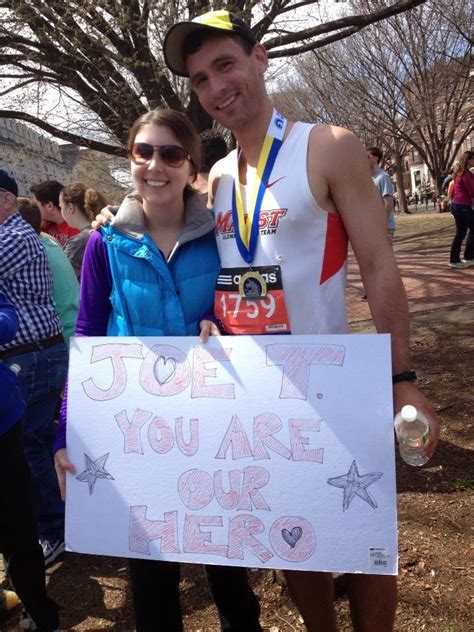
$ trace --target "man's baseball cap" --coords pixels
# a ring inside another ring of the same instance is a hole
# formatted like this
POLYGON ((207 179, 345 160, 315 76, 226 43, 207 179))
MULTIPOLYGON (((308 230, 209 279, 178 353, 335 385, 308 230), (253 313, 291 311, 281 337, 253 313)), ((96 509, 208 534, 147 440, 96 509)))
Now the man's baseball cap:
POLYGON ((172 72, 177 75, 187 77, 188 75, 183 54, 183 45, 186 39, 192 32, 203 31, 221 32, 223 35, 228 34, 235 34, 253 44, 257 43, 255 36, 247 23, 240 18, 226 10, 217 10, 208 12, 195 18, 191 21, 178 22, 167 31, 164 41, 163 50, 165 63, 172 72))
POLYGON ((0 170, 0 188, 7 191, 11 193, 17 197, 18 195, 18 186, 15 180, 4 170, 0 170))

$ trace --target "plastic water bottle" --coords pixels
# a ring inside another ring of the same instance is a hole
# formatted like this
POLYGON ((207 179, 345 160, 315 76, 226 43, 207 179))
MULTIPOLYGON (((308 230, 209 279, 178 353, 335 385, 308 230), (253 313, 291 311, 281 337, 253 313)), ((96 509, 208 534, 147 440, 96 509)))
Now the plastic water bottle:
POLYGON ((394 425, 399 444, 399 449, 400 455, 405 462, 413 466, 422 466, 430 459, 423 452, 423 448, 428 440, 429 434, 429 425, 425 416, 412 405, 405 405, 397 415, 394 420, 394 425))

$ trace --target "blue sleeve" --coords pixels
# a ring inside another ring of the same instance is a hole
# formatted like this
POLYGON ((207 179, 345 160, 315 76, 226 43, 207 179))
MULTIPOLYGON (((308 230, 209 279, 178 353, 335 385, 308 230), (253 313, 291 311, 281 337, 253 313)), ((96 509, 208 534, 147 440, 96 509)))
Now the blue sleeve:
POLYGON ((381 178, 380 183, 379 189, 382 197, 389 195, 393 197, 394 195, 393 184, 390 177, 387 173, 384 173, 383 177, 381 178))
POLYGON ((17 313, 15 307, 7 301, 5 295, 0 292, 0 346, 7 343, 14 339, 19 326, 17 313))

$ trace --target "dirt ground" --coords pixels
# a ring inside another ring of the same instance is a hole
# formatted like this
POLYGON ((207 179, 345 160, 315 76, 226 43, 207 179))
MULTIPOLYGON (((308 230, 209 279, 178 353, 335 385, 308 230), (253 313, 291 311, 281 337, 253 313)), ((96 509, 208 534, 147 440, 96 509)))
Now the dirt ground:
MULTIPOLYGON (((396 631, 467 632, 474 629, 472 618, 473 595, 472 544, 473 440, 474 382, 473 378, 474 336, 474 270, 453 272, 468 274, 472 284, 471 302, 417 312, 412 315, 412 343, 413 365, 418 370, 420 387, 436 406, 442 424, 441 439, 437 453, 425 467, 416 470, 397 459, 397 474, 400 566, 399 575, 399 602, 396 621, 396 631)), ((109 630, 131 632, 134 628, 125 560, 67 553, 47 571, 51 596, 62 606, 61 629, 82 631, 109 630)), ((453 231, 452 218, 448 215, 420 215, 399 217, 395 250, 400 254, 412 253, 428 256, 447 254, 453 231)), ((251 582, 261 601, 262 611, 261 622, 266 632, 304 631, 304 625, 277 574, 267 570, 250 570, 251 582)), ((200 567, 184 564, 182 585, 183 605, 186 632, 214 632, 219 630, 216 612, 208 596, 200 567)), ((345 597, 336 602, 340 630, 351 630, 349 611, 345 597)), ((371 320, 359 320, 350 326, 355 333, 372 331, 371 320)), ((19 616, 14 614, 0 628, 5 632, 16 629, 19 616)))

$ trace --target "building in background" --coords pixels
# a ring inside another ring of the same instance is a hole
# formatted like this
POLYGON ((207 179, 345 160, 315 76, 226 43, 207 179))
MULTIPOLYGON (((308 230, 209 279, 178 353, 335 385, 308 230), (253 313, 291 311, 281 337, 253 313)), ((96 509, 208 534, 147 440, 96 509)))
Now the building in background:
POLYGON ((118 158, 69 144, 61 144, 39 133, 30 127, 13 119, 0 119, 0 168, 4 169, 14 177, 18 184, 20 196, 29 196, 30 185, 46 180, 56 180, 66 185, 74 181, 81 181, 102 192, 110 202, 120 202, 126 190, 128 182, 121 182, 113 173, 129 173, 128 161, 124 158, 118 158))
POLYGON ((29 195, 29 188, 31 184, 50 179, 62 182, 68 179, 69 170, 64 162, 58 143, 40 134, 26 125, 12 119, 0 119, 0 167, 9 172, 17 180, 20 196, 29 195))

